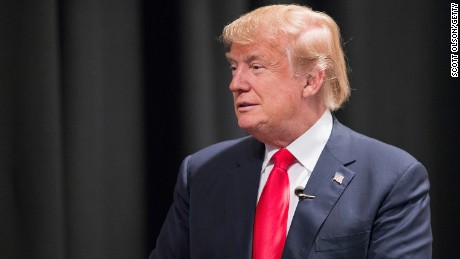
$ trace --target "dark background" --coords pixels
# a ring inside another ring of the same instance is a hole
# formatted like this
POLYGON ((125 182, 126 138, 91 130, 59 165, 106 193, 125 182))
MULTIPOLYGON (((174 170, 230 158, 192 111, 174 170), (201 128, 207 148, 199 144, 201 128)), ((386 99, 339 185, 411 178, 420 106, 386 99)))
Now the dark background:
MULTIPOLYGON (((213 0, 179 1, 116 0, 110 1, 80 0, 58 1, 44 0, 0 0, 0 258, 145 258, 152 248, 172 198, 173 187, 181 160, 188 154, 215 142, 244 135, 236 125, 228 85, 230 77, 222 46, 217 40, 224 25, 251 9, 269 3, 289 3, 285 1, 213 0)), ((459 79, 450 77, 450 1, 312 1, 298 1, 330 14, 341 28, 350 70, 352 95, 349 103, 336 114, 340 121, 358 131, 409 151, 427 167, 432 185, 431 193, 432 223, 434 238, 433 258, 455 258, 459 242, 459 212, 460 184, 458 156, 459 120, 457 116, 459 79)))

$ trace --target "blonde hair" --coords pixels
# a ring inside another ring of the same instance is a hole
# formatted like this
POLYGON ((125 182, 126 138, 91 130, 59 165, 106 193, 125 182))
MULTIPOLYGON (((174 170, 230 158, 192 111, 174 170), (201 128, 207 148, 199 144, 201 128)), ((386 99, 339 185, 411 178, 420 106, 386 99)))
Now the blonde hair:
POLYGON ((307 72, 308 68, 315 68, 325 71, 325 78, 323 84, 323 93, 326 106, 333 111, 341 107, 344 102, 348 100, 350 92, 345 59, 342 48, 340 32, 337 23, 325 13, 314 11, 310 7, 294 5, 272 5, 259 8, 242 16, 225 27, 220 40, 229 48, 232 43, 247 44, 260 41, 266 41, 271 45, 286 46, 287 55, 295 69, 307 72))

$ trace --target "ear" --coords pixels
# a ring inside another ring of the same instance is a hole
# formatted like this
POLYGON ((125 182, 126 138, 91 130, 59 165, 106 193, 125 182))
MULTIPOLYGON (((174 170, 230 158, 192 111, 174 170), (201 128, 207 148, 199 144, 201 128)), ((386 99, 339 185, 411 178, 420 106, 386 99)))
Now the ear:
POLYGON ((303 96, 306 97, 312 96, 317 94, 320 90, 323 84, 325 74, 324 70, 316 69, 312 69, 310 73, 307 76, 303 91, 303 96))

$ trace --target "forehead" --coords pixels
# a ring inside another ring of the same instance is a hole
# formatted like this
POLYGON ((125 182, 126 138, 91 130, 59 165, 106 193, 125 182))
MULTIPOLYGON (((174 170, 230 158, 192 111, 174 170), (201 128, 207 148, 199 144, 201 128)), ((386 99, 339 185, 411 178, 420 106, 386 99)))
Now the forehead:
POLYGON ((283 55, 280 49, 268 43, 264 42, 257 42, 255 43, 245 44, 233 43, 230 48, 230 49, 226 54, 226 58, 230 61, 248 61, 256 59, 267 60, 275 58, 278 58, 283 55))

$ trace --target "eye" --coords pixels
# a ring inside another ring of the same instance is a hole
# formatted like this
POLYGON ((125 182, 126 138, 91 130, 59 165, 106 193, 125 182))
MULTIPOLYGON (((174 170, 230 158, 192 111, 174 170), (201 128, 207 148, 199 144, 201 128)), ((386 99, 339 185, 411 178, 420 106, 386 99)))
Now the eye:
POLYGON ((260 72, 264 69, 266 68, 260 64, 254 63, 255 64, 251 64, 250 67, 254 72, 260 72))
POLYGON ((237 66, 234 64, 230 64, 229 67, 230 72, 231 70, 232 76, 234 74, 237 69, 237 66))

